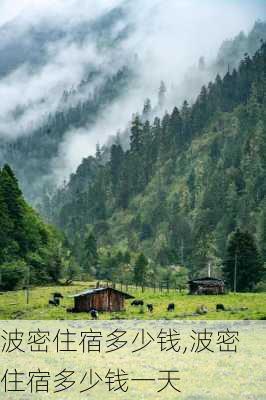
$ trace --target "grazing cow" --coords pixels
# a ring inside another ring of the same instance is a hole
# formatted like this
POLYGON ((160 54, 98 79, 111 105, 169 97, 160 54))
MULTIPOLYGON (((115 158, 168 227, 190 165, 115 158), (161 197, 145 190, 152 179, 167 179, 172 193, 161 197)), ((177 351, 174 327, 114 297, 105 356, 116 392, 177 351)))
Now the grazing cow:
POLYGON ((58 306, 59 306, 60 302, 61 301, 57 298, 52 299, 54 300, 49 300, 49 305, 58 306))
POLYGON ((57 292, 56 292, 54 293, 53 294, 54 299, 55 298, 59 298, 63 299, 64 297, 61 293, 57 292))
POLYGON ((147 304, 147 308, 149 312, 153 312, 153 304, 147 304))
POLYGON ((60 305, 60 299, 58 298, 54 298, 54 301, 57 307, 58 306, 60 305))
POLYGON ((140 306, 138 305, 143 306, 144 305, 144 301, 142 300, 135 300, 130 304, 133 306, 140 306))
POLYGON ((174 303, 170 303, 169 305, 168 303, 167 311, 174 311, 175 307, 175 304, 174 303))
POLYGON ((93 320, 97 320, 98 318, 98 311, 95 309, 91 309, 90 311, 91 317, 93 320))
POLYGON ((225 308, 223 304, 216 304, 216 311, 225 311, 225 308))

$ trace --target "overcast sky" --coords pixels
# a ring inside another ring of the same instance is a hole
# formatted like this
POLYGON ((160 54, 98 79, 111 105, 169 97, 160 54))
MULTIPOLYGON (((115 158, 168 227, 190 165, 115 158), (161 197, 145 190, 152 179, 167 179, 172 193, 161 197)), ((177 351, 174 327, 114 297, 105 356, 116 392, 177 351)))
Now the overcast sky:
MULTIPOLYGON (((106 9, 110 8, 122 1, 118 0, 44 0, 0 0, 0 26, 16 17, 24 18, 25 16, 40 17, 44 16, 59 17, 61 13, 64 16, 71 18, 70 12, 75 15, 79 14, 84 16, 84 10, 87 18, 91 12, 93 16, 97 12, 101 12, 106 9)), ((32 22, 29 17, 28 22, 32 22)))
MULTIPOLYGON (((87 10, 96 8, 100 9, 109 8, 116 4, 121 3, 121 0, 39 0, 0 0, 0 25, 14 18, 22 13, 26 13, 30 10, 37 10, 39 14, 46 13, 56 13, 64 8, 68 8, 80 2, 81 9, 85 7, 87 10)), ((247 19, 262 18, 263 13, 265 17, 266 0, 217 0, 213 1, 207 0, 164 0, 163 3, 166 8, 175 4, 178 6, 183 3, 184 7, 190 7, 193 3, 195 7, 198 2, 199 9, 203 4, 203 8, 208 2, 210 7, 210 11, 215 3, 222 6, 231 7, 232 13, 235 6, 239 10, 241 7, 244 15, 246 13, 247 19)), ((147 3, 152 4, 158 3, 158 0, 143 0, 139 5, 147 3)), ((235 19, 239 17, 239 15, 234 15, 235 19)), ((138 2, 134 0, 134 4, 138 2)), ((232 16, 228 15, 229 19, 232 16)))

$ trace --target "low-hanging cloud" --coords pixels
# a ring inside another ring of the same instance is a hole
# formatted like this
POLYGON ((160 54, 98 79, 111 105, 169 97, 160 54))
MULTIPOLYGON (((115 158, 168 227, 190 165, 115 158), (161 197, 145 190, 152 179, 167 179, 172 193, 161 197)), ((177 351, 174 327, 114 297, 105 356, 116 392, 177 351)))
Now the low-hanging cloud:
MULTIPOLYGON (((64 90, 78 85, 86 73, 89 64, 101 69, 105 77, 113 74, 136 53, 138 57, 138 77, 121 98, 108 106, 105 112, 101 114, 93 126, 67 132, 60 146, 57 159, 53 161, 56 177, 60 180, 75 170, 82 158, 94 153, 96 143, 104 144, 109 136, 126 127, 132 113, 140 111, 144 100, 149 96, 155 104, 160 81, 165 80, 169 93, 174 86, 167 108, 181 101, 184 97, 193 98, 194 94, 192 89, 178 89, 189 66, 196 64, 200 56, 204 55, 210 63, 214 59, 222 40, 235 36, 240 30, 249 31, 256 19, 265 17, 264 2, 257 0, 238 1, 184 0, 93 0, 86 1, 76 0, 42 0, 37 3, 33 0, 14 0, 10 8, 10 2, 5 0, 0 25, 16 18, 19 32, 27 30, 32 25, 44 24, 55 28, 65 26, 64 36, 46 44, 45 51, 46 57, 45 64, 34 69, 27 63, 0 80, 0 97, 6 100, 0 104, 0 136, 15 137, 29 133, 32 129, 41 125, 47 115, 57 109, 64 90), (128 25, 132 27, 129 35, 116 49, 106 48, 102 51, 97 44, 97 38, 93 35, 89 35, 80 43, 73 38, 77 28, 83 23, 89 24, 119 5, 126 11, 117 25, 110 32, 115 36, 128 25), (16 109, 25 110, 14 119, 16 109)), ((206 75, 201 79, 206 80, 210 77, 206 75)))
POLYGON ((24 64, 9 75, 0 81, 0 97, 6 101, 0 103, 0 131, 2 135, 12 138, 28 134, 32 129, 36 129, 42 122, 48 114, 56 111, 58 107, 64 91, 76 86, 82 79, 86 71, 86 66, 91 62, 94 67, 98 67, 103 61, 102 57, 100 58, 93 43, 87 43, 81 46, 71 43, 72 44, 60 42, 47 49, 48 63, 34 71, 30 65, 24 64), (15 118, 14 114, 18 110, 22 110, 19 116, 15 118))

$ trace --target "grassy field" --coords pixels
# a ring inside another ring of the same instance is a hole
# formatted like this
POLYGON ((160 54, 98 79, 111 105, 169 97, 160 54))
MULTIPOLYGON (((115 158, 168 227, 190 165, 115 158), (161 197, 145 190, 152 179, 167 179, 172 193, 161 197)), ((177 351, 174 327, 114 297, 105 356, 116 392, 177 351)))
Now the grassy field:
MULTIPOLYGON (((145 303, 152 303, 155 310, 151 313, 147 311, 146 307, 134 307, 130 305, 131 301, 126 301, 126 310, 118 313, 100 313, 100 319, 208 319, 212 320, 243 319, 266 319, 266 293, 250 293, 228 294, 220 296, 192 296, 185 293, 178 293, 171 289, 169 293, 155 291, 155 294, 152 289, 145 289, 144 293, 130 287, 129 292, 138 299, 143 299, 145 303), (202 315, 195 315, 196 308, 202 305, 207 307, 209 313, 202 315), (222 303, 229 311, 224 311, 216 312, 216 303, 222 303), (167 312, 167 305, 171 302, 175 303, 175 312, 167 312)), ((69 296, 93 286, 93 283, 84 282, 82 283, 76 283, 70 286, 61 286, 39 287, 30 290, 29 304, 26 304, 26 294, 23 290, 1 293, 0 298, 0 319, 90 319, 89 313, 68 313, 65 308, 73 307, 73 299, 69 296), (52 293, 57 291, 65 295, 59 307, 48 305, 48 301, 52 297, 52 293)))

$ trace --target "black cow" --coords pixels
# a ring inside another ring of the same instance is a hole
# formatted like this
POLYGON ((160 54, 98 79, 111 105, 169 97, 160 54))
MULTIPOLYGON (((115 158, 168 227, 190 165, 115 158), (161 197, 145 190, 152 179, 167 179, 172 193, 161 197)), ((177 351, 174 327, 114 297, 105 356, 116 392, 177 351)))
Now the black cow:
POLYGON ((216 304, 216 311, 225 311, 225 308, 223 304, 216 304))
POLYGON ((147 308, 149 312, 153 312, 153 304, 147 304, 147 308))
POLYGON ((170 303, 169 305, 168 303, 167 311, 174 311, 175 307, 175 304, 174 303, 170 303))
POLYGON ((64 297, 61 293, 57 292, 56 292, 54 293, 53 294, 54 299, 55 298, 59 298, 63 299, 64 297))
POLYGON ((98 318, 98 311, 95 309, 91 309, 90 311, 91 317, 93 320, 97 320, 98 318))
POLYGON ((52 299, 54 300, 49 300, 49 305, 59 306, 60 304, 60 300, 57 298, 52 299))
POLYGON ((144 305, 144 301, 142 300, 135 300, 130 304, 133 306, 140 306, 138 305, 143 306, 144 305))

